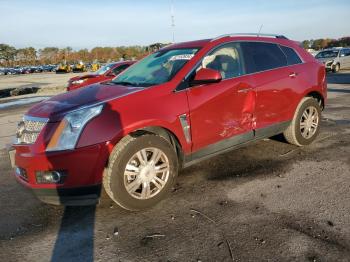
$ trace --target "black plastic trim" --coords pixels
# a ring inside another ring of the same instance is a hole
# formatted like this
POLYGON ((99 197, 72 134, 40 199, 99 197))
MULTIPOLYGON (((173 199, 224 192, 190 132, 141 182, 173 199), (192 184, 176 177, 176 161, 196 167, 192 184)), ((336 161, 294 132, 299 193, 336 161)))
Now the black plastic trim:
POLYGON ((86 205, 94 205, 98 203, 101 192, 101 187, 102 189, 101 183, 97 185, 89 186, 73 188, 68 188, 46 189, 32 189, 32 191, 37 198, 43 202, 50 204, 57 205, 75 206, 86 205))
POLYGON ((238 135, 229 138, 210 145, 191 154, 185 156, 184 161, 183 167, 185 168, 197 163, 201 161, 215 156, 223 153, 228 152, 246 145, 250 143, 261 139, 270 137, 281 133, 289 126, 291 121, 286 121, 271 125, 267 127, 254 130, 238 135))

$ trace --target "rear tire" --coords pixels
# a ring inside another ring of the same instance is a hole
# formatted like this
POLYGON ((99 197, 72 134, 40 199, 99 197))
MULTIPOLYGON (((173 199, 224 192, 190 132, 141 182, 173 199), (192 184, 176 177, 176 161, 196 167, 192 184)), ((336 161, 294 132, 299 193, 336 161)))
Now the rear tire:
POLYGON ((175 181, 178 171, 178 160, 177 155, 172 146, 166 139, 157 135, 149 134, 146 134, 136 137, 129 135, 123 138, 115 147, 110 155, 108 167, 106 168, 103 180, 103 184, 106 192, 112 200, 125 209, 135 211, 145 209, 155 205, 163 199, 164 199, 171 189, 175 181))
POLYGON ((307 145, 313 142, 316 138, 319 132, 320 126, 321 115, 321 111, 320 107, 318 103, 314 98, 310 97, 306 97, 301 100, 296 110, 292 121, 289 126, 284 132, 283 134, 286 140, 290 143, 298 146, 302 146, 307 145))

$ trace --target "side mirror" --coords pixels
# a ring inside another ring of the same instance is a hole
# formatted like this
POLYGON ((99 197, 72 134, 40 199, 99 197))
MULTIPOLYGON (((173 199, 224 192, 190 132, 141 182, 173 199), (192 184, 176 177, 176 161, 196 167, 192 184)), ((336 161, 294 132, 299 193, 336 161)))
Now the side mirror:
POLYGON ((212 83, 216 83, 221 81, 222 79, 221 73, 218 71, 212 69, 206 68, 201 68, 200 70, 196 72, 196 74, 194 78, 191 82, 190 84, 191 86, 196 85, 207 84, 212 83))
POLYGON ((345 57, 345 54, 344 53, 339 56, 341 57, 345 57))

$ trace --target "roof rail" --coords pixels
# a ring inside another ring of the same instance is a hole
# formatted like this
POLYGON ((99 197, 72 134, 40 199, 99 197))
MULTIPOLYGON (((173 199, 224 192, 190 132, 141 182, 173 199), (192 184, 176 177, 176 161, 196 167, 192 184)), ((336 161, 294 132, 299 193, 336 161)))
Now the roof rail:
POLYGON ((212 39, 211 41, 214 41, 220 39, 224 37, 241 36, 248 36, 265 37, 270 37, 282 39, 289 39, 283 35, 275 34, 257 33, 233 33, 231 34, 227 34, 221 35, 217 37, 212 39))

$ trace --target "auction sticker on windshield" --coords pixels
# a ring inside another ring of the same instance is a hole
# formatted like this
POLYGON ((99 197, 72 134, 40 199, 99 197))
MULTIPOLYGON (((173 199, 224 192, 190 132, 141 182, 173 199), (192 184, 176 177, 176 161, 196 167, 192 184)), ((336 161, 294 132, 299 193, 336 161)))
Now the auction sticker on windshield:
POLYGON ((175 55, 170 58, 169 61, 180 60, 189 60, 195 55, 193 54, 183 54, 179 55, 175 55))

